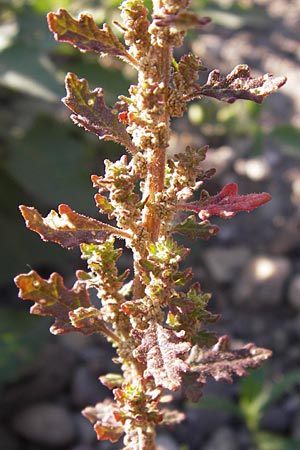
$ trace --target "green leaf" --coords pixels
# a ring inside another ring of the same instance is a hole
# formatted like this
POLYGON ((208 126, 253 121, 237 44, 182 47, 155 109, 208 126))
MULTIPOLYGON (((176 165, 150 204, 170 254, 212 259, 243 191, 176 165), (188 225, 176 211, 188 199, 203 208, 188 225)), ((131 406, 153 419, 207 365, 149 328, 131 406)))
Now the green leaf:
POLYGON ((241 401, 246 404, 247 403, 252 403, 261 394, 264 389, 264 387, 266 380, 266 370, 265 366, 258 370, 254 370, 250 372, 249 376, 245 378, 240 381, 240 393, 241 401))
POLYGON ((96 212, 93 197, 94 192, 87 174, 89 165, 92 163, 94 150, 90 143, 82 139, 78 131, 48 116, 43 116, 36 119, 33 125, 26 134, 13 142, 13 146, 6 164, 7 171, 22 187, 24 191, 32 195, 44 204, 55 205, 59 203, 66 203, 86 211, 96 212))
POLYGON ((74 73, 68 73, 65 80, 67 95, 63 100, 66 106, 74 113, 71 117, 76 124, 83 127, 88 131, 95 133, 101 139, 113 140, 125 146, 131 153, 136 153, 137 149, 132 142, 130 137, 126 130, 126 126, 118 119, 118 108, 113 109, 109 108, 105 105, 103 90, 99 87, 90 92, 88 82, 84 79, 79 79, 74 73))
POLYGON ((16 206, 15 209, 18 214, 11 218, 4 214, 0 214, 0 227, 3 238, 1 244, 1 257, 3 262, 1 265, 1 283, 10 283, 12 279, 16 274, 28 269, 28 266, 42 267, 49 267, 64 271, 74 264, 74 252, 67 252, 60 247, 51 244, 46 246, 43 244, 37 235, 28 232, 16 206))
POLYGON ((277 401, 290 390, 295 386, 298 385, 300 386, 300 370, 295 370, 281 376, 278 381, 275 382, 268 391, 263 407, 264 410, 268 408, 269 406, 277 401))
POLYGON ((239 403, 240 409, 244 417, 245 422, 250 430, 255 431, 259 428, 259 424, 263 413, 264 407, 265 402, 268 397, 268 392, 269 390, 265 383, 266 379, 266 372, 265 368, 261 368, 261 369, 250 372, 249 376, 240 381, 240 396, 239 403))
POLYGON ((0 313, 1 318, 0 321, 0 384, 8 382, 15 382, 20 376, 24 368, 35 361, 37 353, 45 342, 48 334, 47 333, 44 321, 39 320, 23 311, 17 311, 13 308, 1 308, 0 313))
POLYGON ((59 82, 57 72, 53 63, 48 55, 49 51, 56 45, 48 31, 44 18, 37 14, 29 5, 21 7, 17 16, 18 33, 11 45, 1 52, 0 77, 0 83, 12 89, 23 92, 27 95, 38 97, 46 101, 56 102, 63 93, 61 83, 59 82))
POLYGON ((233 401, 226 398, 214 395, 212 395, 206 394, 197 405, 193 407, 210 410, 220 411, 220 410, 228 412, 236 417, 241 418, 243 418, 242 414, 238 406, 233 401))
POLYGON ((286 149, 288 150, 292 150, 294 154, 299 154, 300 132, 299 128, 294 127, 291 125, 282 125, 284 126, 279 126, 275 128, 271 134, 272 137, 276 139, 281 141, 282 144, 284 144, 286 149))
POLYGON ((263 432, 255 433, 255 442, 256 440, 258 450, 295 450, 300 448, 300 440, 296 439, 292 439, 286 438, 277 434, 263 432))
POLYGON ((193 345, 197 345, 201 347, 210 347, 214 345, 218 342, 218 339, 216 334, 207 330, 202 330, 196 334, 192 337, 192 343, 193 345))
POLYGON ((200 222, 196 222, 195 216, 189 216, 185 221, 177 225, 172 229, 176 232, 185 236, 194 241, 200 238, 206 240, 210 239, 213 236, 219 231, 219 227, 210 223, 208 220, 205 220, 200 222))

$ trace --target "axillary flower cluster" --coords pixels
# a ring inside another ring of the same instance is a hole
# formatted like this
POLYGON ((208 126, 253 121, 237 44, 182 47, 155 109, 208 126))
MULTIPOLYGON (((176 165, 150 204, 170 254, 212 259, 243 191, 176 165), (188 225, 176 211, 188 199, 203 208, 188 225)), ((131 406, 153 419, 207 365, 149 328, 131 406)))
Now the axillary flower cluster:
POLYGON ((192 282, 192 268, 180 268, 188 250, 176 243, 176 234, 181 234, 193 240, 210 238, 218 232, 218 227, 210 222, 210 216, 231 217, 240 211, 250 211, 270 200, 268 193, 238 195, 236 184, 228 184, 217 194, 212 196, 202 188, 204 181, 214 175, 214 169, 204 171, 203 164, 208 147, 180 149, 174 157, 166 157, 169 144, 171 118, 183 116, 189 101, 207 96, 230 103, 242 98, 259 103, 285 83, 285 78, 275 78, 269 74, 252 79, 248 65, 238 65, 224 78, 217 69, 209 73, 205 84, 197 83, 199 71, 207 70, 198 56, 188 54, 175 61, 172 49, 181 46, 188 29, 203 27, 210 22, 209 18, 199 16, 188 9, 189 0, 154 0, 151 15, 141 0, 126 0, 121 5, 121 23, 113 23, 124 34, 122 43, 106 23, 99 29, 89 14, 82 14, 76 20, 64 8, 48 15, 49 27, 58 41, 67 42, 82 51, 119 58, 137 71, 137 84, 130 86, 128 95, 120 95, 116 104, 111 108, 106 105, 102 88, 90 90, 87 81, 69 72, 66 77, 67 96, 62 100, 72 113, 71 118, 78 125, 102 139, 112 140, 125 147, 127 153, 114 163, 106 159, 104 176, 92 175, 92 183, 97 190, 95 201, 101 213, 107 216, 108 224, 80 214, 63 204, 43 218, 35 208, 22 205, 20 208, 28 228, 38 233, 43 240, 55 242, 66 248, 80 247, 82 258, 87 261, 87 271, 77 271, 74 287, 67 289, 60 274, 54 273, 46 280, 33 271, 15 278, 22 300, 32 300, 31 314, 54 316, 50 331, 55 334, 78 332, 88 335, 94 333, 102 333, 117 351, 115 361, 122 370, 99 378, 113 392, 113 398, 86 408, 83 413, 94 425, 98 439, 116 442, 124 435, 124 448, 132 450, 155 450, 155 426, 178 423, 184 418, 183 414, 166 407, 170 392, 180 390, 190 401, 199 401, 207 377, 231 382, 233 375, 245 375, 247 369, 258 367, 272 352, 249 344, 239 349, 230 350, 227 336, 220 337, 205 328, 206 324, 215 322, 219 318, 206 309, 211 294, 203 293, 198 282, 192 282), (117 262, 122 250, 115 244, 122 239, 132 251, 133 271, 118 272, 117 262), (88 294, 91 289, 97 289, 99 302, 95 305, 88 294))

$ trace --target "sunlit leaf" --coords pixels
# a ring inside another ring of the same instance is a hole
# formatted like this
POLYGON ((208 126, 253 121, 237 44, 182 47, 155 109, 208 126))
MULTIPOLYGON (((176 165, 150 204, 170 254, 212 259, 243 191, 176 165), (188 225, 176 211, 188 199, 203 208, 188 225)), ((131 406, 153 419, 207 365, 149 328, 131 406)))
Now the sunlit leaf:
POLYGON ((201 192, 200 200, 180 205, 180 208, 198 213, 199 217, 203 220, 207 219, 213 215, 225 218, 232 218, 237 212, 244 211, 250 212, 257 207, 258 207, 271 200, 270 194, 264 192, 262 193, 255 193, 244 195, 238 195, 238 186, 234 183, 230 183, 223 187, 223 188, 216 196, 211 196, 205 191, 201 192))
POLYGON ((43 279, 36 271, 31 271, 27 274, 18 275, 15 279, 15 283, 19 288, 19 296, 24 300, 30 300, 35 302, 29 311, 33 314, 44 316, 53 316, 56 320, 49 330, 54 334, 61 334, 75 330, 69 318, 69 312, 75 310, 80 307, 90 308, 91 302, 85 284, 81 282, 76 282, 71 290, 66 288, 62 278, 59 274, 53 273, 48 280, 43 279))
POLYGON ((203 96, 212 97, 228 103, 232 103, 239 99, 244 99, 253 101, 257 103, 261 103, 265 97, 276 91, 286 83, 286 77, 279 77, 275 78, 272 74, 267 74, 254 78, 251 77, 249 68, 246 64, 241 64, 236 66, 229 75, 222 77, 219 70, 214 70, 210 73, 206 84, 198 87, 189 97, 189 100, 203 96))
POLYGON ((219 227, 210 223, 208 220, 205 220, 200 222, 196 222, 195 216, 190 216, 183 222, 178 224, 174 227, 174 231, 183 235, 187 237, 192 240, 195 240, 200 238, 206 240, 210 239, 213 236, 219 231, 219 227))
POLYGON ((83 127, 88 131, 95 133, 101 139, 113 140, 123 145, 134 154, 136 152, 136 148, 132 142, 130 137, 126 130, 126 126, 118 119, 118 109, 112 109, 107 107, 105 103, 103 90, 99 87, 90 92, 88 82, 84 79, 79 79, 74 73, 68 73, 65 82, 67 91, 67 95, 63 100, 67 107, 74 113, 71 117, 76 124, 83 127))
POLYGON ((217 381, 232 382, 234 375, 241 376, 245 376, 248 369, 256 368, 260 367, 261 363, 270 357, 272 353, 271 351, 263 348, 259 348, 252 344, 248 344, 241 348, 232 350, 228 349, 228 339, 226 336, 220 338, 218 342, 214 347, 207 349, 200 348, 199 346, 194 346, 191 351, 189 357, 186 361, 189 365, 192 373, 198 373, 198 382, 205 385, 207 377, 212 377, 217 381))
POLYGON ((59 205, 59 214, 52 210, 44 219, 35 208, 22 205, 20 208, 23 216, 26 222, 26 226, 33 231, 37 232, 43 240, 55 242, 66 248, 71 248, 82 243, 102 243, 112 234, 119 231, 97 220, 77 213, 66 205, 59 205))
POLYGON ((112 442, 117 442, 124 432, 124 429, 122 423, 116 420, 115 415, 118 410, 118 406, 113 401, 106 399, 103 403, 98 403, 93 407, 89 406, 82 411, 83 415, 94 424, 94 428, 97 434, 98 440, 109 440, 112 442))
POLYGON ((103 25, 102 29, 98 28, 90 14, 80 14, 78 21, 72 17, 65 9, 59 9, 57 13, 50 12, 47 17, 49 28, 54 34, 55 39, 62 42, 67 42, 83 51, 89 51, 96 52, 102 55, 108 54, 113 56, 117 56, 135 65, 136 61, 131 56, 121 42, 117 38, 107 24, 103 25))
POLYGON ((157 386, 162 386, 168 389, 173 390, 178 389, 181 383, 182 374, 187 371, 188 367, 181 357, 189 350, 190 346, 189 342, 185 342, 173 331, 167 329, 156 323, 152 323, 143 335, 142 342, 137 348, 134 353, 138 360, 144 363, 147 367, 144 373, 144 377, 153 377, 157 386))

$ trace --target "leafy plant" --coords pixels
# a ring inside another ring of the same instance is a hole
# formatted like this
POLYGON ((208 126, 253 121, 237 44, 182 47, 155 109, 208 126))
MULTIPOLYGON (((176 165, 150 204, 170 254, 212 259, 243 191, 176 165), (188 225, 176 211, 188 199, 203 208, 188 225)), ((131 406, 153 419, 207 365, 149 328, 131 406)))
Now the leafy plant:
POLYGON ((263 429, 262 422, 263 416, 269 408, 281 399, 284 395, 289 393, 293 387, 300 384, 300 374, 299 370, 289 372, 272 381, 269 378, 269 371, 265 367, 255 371, 251 371, 248 377, 243 379, 239 383, 239 394, 237 402, 222 397, 211 395, 205 396, 199 405, 200 408, 216 410, 222 409, 229 412, 244 422, 252 437, 256 450, 292 450, 300 447, 300 440, 286 437, 276 433, 269 432, 263 429))
POLYGON ((73 288, 66 287, 61 276, 55 273, 45 280, 34 270, 15 278, 22 299, 35 301, 30 312, 54 317, 51 333, 58 334, 76 331, 85 334, 102 333, 116 350, 115 362, 121 365, 122 375, 110 374, 101 377, 101 382, 112 390, 114 398, 85 409, 83 413, 94 425, 98 439, 116 442, 124 435, 125 450, 155 449, 155 430, 158 425, 179 423, 183 418, 183 414, 165 407, 166 391, 180 391, 190 400, 197 402, 208 377, 223 381, 232 381, 234 375, 244 376, 249 368, 257 368, 272 352, 251 344, 232 350, 227 336, 218 337, 205 327, 220 318, 206 309, 211 295, 202 291, 199 282, 191 283, 193 269, 181 267, 189 250, 178 244, 173 236, 179 233, 191 239, 209 239, 218 232, 218 227, 208 220, 213 216, 230 218, 240 211, 250 211, 270 200, 270 194, 264 193, 239 195, 237 185, 229 183, 218 194, 212 195, 202 188, 205 180, 211 178, 215 170, 203 170, 202 163, 207 153, 208 147, 179 149, 174 157, 168 156, 171 117, 182 117, 190 100, 211 97, 230 104, 241 98, 258 103, 285 83, 285 78, 275 78, 269 74, 252 79, 248 65, 238 65, 225 77, 217 70, 211 71, 204 85, 197 83, 198 72, 207 70, 198 56, 186 54, 177 62, 173 56, 173 48, 181 46, 187 30, 204 27, 211 20, 188 11, 189 1, 154 0, 151 15, 142 0, 126 0, 121 5, 121 23, 113 22, 124 35, 123 44, 106 23, 99 29, 90 14, 82 14, 76 20, 64 8, 48 15, 49 27, 58 41, 67 42, 82 51, 119 59, 128 64, 137 72, 137 84, 130 86, 128 96, 120 95, 114 107, 107 106, 102 88, 90 90, 88 82, 72 73, 66 75, 67 96, 62 100, 71 111, 73 122, 101 139, 114 141, 126 147, 127 153, 115 162, 105 160, 105 176, 92 175, 92 183, 98 191, 94 198, 101 213, 107 215, 111 224, 77 213, 64 203, 44 218, 34 207, 20 206, 28 228, 39 234, 43 240, 55 242, 66 248, 80 247, 82 258, 87 261, 88 271, 78 270, 73 288), (117 263, 122 251, 117 240, 123 240, 133 255, 133 274, 129 269, 119 274, 117 263), (88 292, 95 288, 100 302, 94 305, 88 292), (193 194, 201 190, 197 200, 193 194))

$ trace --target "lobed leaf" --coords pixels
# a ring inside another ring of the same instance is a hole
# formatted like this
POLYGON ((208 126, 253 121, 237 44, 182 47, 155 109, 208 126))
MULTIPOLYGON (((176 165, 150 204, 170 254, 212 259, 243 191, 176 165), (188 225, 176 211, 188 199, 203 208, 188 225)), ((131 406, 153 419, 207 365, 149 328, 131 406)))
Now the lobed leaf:
POLYGON ((18 275, 15 279, 15 283, 19 288, 19 295, 22 300, 31 300, 36 303, 30 309, 30 313, 42 316, 53 316, 56 320, 49 330, 54 334, 60 334, 74 331, 74 327, 69 318, 69 313, 81 307, 86 308, 91 307, 91 302, 85 284, 77 281, 71 290, 65 287, 62 277, 58 273, 53 273, 48 280, 43 279, 36 271, 31 271, 27 274, 18 275))
POLYGON ((182 340, 179 334, 171 330, 165 328, 157 323, 153 322, 145 332, 144 332, 141 343, 134 352, 134 356, 141 362, 147 365, 144 375, 147 378, 153 376, 156 386, 162 386, 167 389, 174 390, 178 389, 181 384, 182 374, 188 370, 188 366, 181 358, 190 348, 190 344, 182 340))
POLYGON ((79 79, 74 73, 68 73, 65 79, 65 83, 67 92, 67 96, 62 99, 66 106, 74 113, 71 117, 74 122, 86 130, 94 133, 101 139, 112 140, 125 146, 131 152, 135 154, 137 150, 126 130, 126 126, 118 118, 118 107, 112 109, 106 106, 104 96, 103 89, 97 88, 90 92, 88 82, 84 79, 79 79))
POLYGON ((248 369, 259 368, 262 362, 271 356, 272 352, 266 349, 256 347, 254 344, 250 343, 239 349, 229 350, 228 347, 228 340, 227 336, 222 336, 214 347, 206 349, 201 348, 196 345, 192 349, 188 359, 185 362, 189 364, 191 373, 197 373, 198 375, 197 381, 201 383, 202 385, 206 383, 206 379, 208 376, 212 377, 217 381, 232 382, 234 375, 245 376, 248 369))
POLYGON ((82 411, 82 414, 93 424, 99 440, 109 440, 112 442, 117 442, 120 438, 124 432, 123 425, 116 419, 116 415, 118 411, 118 406, 112 401, 107 398, 104 402, 98 403, 93 407, 89 406, 82 411))
POLYGON ((122 234, 121 230, 116 229, 95 219, 79 214, 72 210, 69 206, 63 204, 58 206, 59 215, 53 209, 44 219, 41 215, 34 207, 28 207, 21 204, 20 209, 28 228, 38 233, 44 241, 50 241, 55 242, 66 248, 71 248, 82 243, 90 243, 99 244, 104 242, 111 234, 118 235, 122 234))
POLYGON ((100 333, 107 334, 107 332, 110 332, 105 325, 105 321, 102 318, 101 312, 97 308, 91 307, 86 308, 81 306, 81 307, 69 312, 69 318, 72 325, 75 329, 85 335, 88 335, 96 333, 100 333))
POLYGON ((133 57, 129 54, 124 46, 117 38, 107 24, 103 24, 102 30, 98 28, 90 14, 80 14, 78 21, 72 17, 65 9, 59 9, 57 13, 50 12, 47 17, 49 29, 53 32, 56 40, 62 42, 66 42, 83 51, 87 51, 99 53, 101 57, 106 54, 119 57, 129 62, 135 66, 136 62, 133 57))
POLYGON ((170 28, 171 33, 178 33, 192 29, 196 29, 205 26, 211 22, 211 17, 201 17, 197 14, 193 12, 189 11, 181 11, 176 14, 165 14, 162 16, 158 15, 154 16, 154 22, 157 27, 166 27, 170 28))
POLYGON ((212 97, 228 103, 233 103, 238 99, 244 99, 253 101, 260 104, 264 98, 277 90, 284 85, 286 81, 286 77, 279 77, 275 78, 272 74, 267 74, 254 78, 251 77, 249 67, 243 63, 235 67, 227 76, 222 77, 219 70, 214 70, 210 73, 206 84, 197 88, 189 97, 188 100, 203 96, 212 97))
POLYGON ((207 219, 201 222, 196 222, 195 216, 190 216, 183 222, 178 224, 172 229, 176 232, 185 236, 194 241, 200 238, 206 240, 210 239, 213 236, 219 231, 219 227, 210 223, 207 219))
POLYGON ((237 212, 244 211, 251 212, 254 208, 258 207, 271 200, 271 195, 267 193, 255 193, 244 195, 238 195, 238 188, 235 183, 231 183, 224 186, 222 190, 216 196, 210 196, 206 191, 202 191, 200 198, 197 202, 193 202, 179 205, 181 209, 189 210, 198 213, 200 219, 204 220, 214 215, 226 218, 232 218, 237 212))
POLYGON ((182 378, 181 393, 184 398, 186 398, 192 402, 195 403, 199 401, 203 394, 203 388, 205 384, 198 381, 198 373, 188 372, 184 374, 183 374, 182 378))

